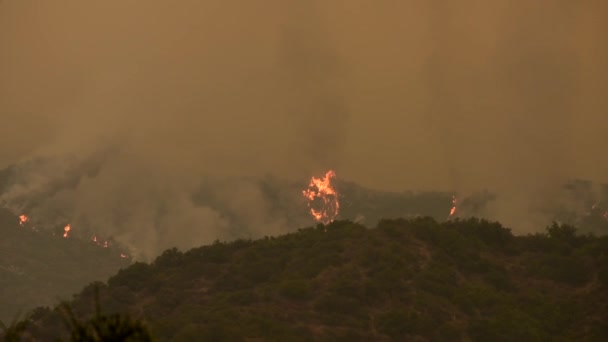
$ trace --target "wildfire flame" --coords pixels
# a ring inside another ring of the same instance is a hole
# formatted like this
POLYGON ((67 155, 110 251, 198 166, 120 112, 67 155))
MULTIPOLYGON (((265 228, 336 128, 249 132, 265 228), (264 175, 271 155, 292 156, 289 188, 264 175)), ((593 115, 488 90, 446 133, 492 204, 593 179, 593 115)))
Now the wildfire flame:
MULTIPOLYGON (((602 208, 600 208, 599 203, 597 203, 593 205, 591 209, 592 213, 594 211, 602 211, 602 208)), ((602 218, 608 221, 608 210, 607 210, 602 213, 601 214, 602 218)))
POLYGON ((71 230, 71 226, 72 225, 68 224, 64 227, 64 232, 63 237, 66 238, 68 237, 69 231, 71 230))
MULTIPOLYGON (((93 242, 97 245, 104 248, 109 248, 110 244, 108 240, 106 240, 102 242, 98 239, 96 235, 94 235, 91 240, 93 242)), ((19 225, 24 226, 26 222, 29 222, 29 218, 26 214, 21 214, 19 217, 19 225)), ((64 238, 68 238, 69 237, 69 233, 71 230, 71 224, 67 224, 64 228, 64 232, 63 236, 64 238)), ((120 257, 123 258, 129 258, 128 254, 120 253, 120 257)), ((32 227, 33 231, 39 232, 39 231, 36 227, 32 227)), ((52 234, 55 235, 55 233, 52 234)))
POLYGON ((452 207, 449 214, 448 219, 452 217, 456 214, 457 210, 457 201, 458 201, 456 197, 454 196, 452 196, 452 207))
POLYGON ((323 178, 317 178, 313 176, 310 181, 307 189, 303 190, 302 193, 308 201, 308 205, 311 214, 315 220, 324 224, 327 224, 333 221, 337 216, 339 212, 339 201, 337 191, 332 187, 331 180, 336 177, 334 170, 328 170, 323 178), (318 203, 317 198, 322 201, 320 208, 318 203))
POLYGON ((29 219, 25 214, 23 214, 19 216, 19 224, 23 226, 29 219))
POLYGON ((108 248, 109 247, 109 243, 106 239, 103 243, 98 240, 96 235, 94 235, 92 239, 92 242, 96 243, 95 244, 104 248, 108 248))

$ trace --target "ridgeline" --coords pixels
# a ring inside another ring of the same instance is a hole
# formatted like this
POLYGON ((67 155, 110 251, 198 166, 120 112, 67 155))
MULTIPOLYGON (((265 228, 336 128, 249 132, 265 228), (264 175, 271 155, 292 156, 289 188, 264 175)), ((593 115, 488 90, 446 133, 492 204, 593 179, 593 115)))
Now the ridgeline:
MULTIPOLYGON (((326 226, 309 227, 287 235, 256 240, 239 240, 228 243, 220 242, 182 252, 175 249, 167 250, 151 264, 137 263, 121 270, 106 283, 92 283, 68 303, 76 317, 87 319, 94 316, 96 292, 103 313, 123 313, 146 325, 155 341, 228 341, 263 340, 286 341, 335 340, 504 341, 607 341, 608 335, 608 238, 577 234, 572 226, 553 224, 543 233, 517 237, 499 224, 477 219, 457 220, 439 223, 428 217, 407 220, 382 220, 373 230, 349 221, 338 221, 326 226)), ((44 341, 69 336, 61 309, 39 307, 25 321, 25 339, 44 341)))
POLYGON ((0 242, 0 321, 6 322, 14 319, 16 315, 23 314, 40 305, 52 305, 57 303, 59 299, 71 298, 74 293, 90 282, 100 279, 105 279, 114 274, 122 267, 132 264, 131 258, 120 258, 120 251, 112 245, 105 249, 91 241, 72 238, 62 238, 63 228, 53 231, 37 231, 27 224, 20 226, 18 218, 8 210, 0 209, 0 231, 2 238, 0 242))

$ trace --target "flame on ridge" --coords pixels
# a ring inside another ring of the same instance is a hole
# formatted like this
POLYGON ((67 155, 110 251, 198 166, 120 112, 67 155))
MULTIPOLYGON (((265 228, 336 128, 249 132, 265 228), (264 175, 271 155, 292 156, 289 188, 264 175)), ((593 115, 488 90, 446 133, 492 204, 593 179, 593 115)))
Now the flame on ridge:
MULTIPOLYGON (((109 241, 105 240, 102 242, 98 239, 96 235, 94 235, 91 240, 93 242, 97 245, 104 248, 109 248, 110 244, 109 241)), ((22 227, 23 226, 28 222, 30 221, 28 216, 26 214, 22 214, 20 215, 19 216, 19 223, 22 227)), ((71 230, 71 224, 67 224, 64 228, 64 232, 63 237, 68 239, 69 233, 71 230)), ((123 258, 129 258, 129 255, 124 253, 120 253, 120 257, 123 258)), ((37 227, 32 227, 33 231, 39 232, 39 230, 35 228, 37 227)), ((53 235, 55 235, 54 232, 53 235)))
POLYGON ((71 229, 71 224, 67 224, 64 228, 64 232, 63 237, 66 238, 68 237, 69 233, 69 232, 71 229))
POLYGON ((308 188, 302 191, 303 196, 307 199, 310 212, 316 221, 327 224, 333 221, 339 213, 339 208, 340 206, 337 192, 330 182, 336 176, 334 170, 330 170, 325 173, 323 178, 312 177, 309 183, 308 188))
POLYGON ((449 214, 448 219, 452 218, 456 213, 457 211, 457 204, 458 200, 457 200, 456 196, 452 196, 452 207, 449 214))
POLYGON ((19 224, 22 226, 30 219, 26 216, 28 215, 23 214, 19 216, 19 224))
POLYGON ((600 214, 604 220, 608 221, 608 210, 604 210, 601 208, 600 207, 599 202, 595 204, 591 207, 591 211, 589 214, 594 211, 604 211, 600 214))
POLYGON ((96 243, 95 244, 104 248, 108 248, 109 247, 109 243, 106 239, 103 243, 99 240, 98 240, 96 235, 94 235, 92 239, 92 242, 96 243))

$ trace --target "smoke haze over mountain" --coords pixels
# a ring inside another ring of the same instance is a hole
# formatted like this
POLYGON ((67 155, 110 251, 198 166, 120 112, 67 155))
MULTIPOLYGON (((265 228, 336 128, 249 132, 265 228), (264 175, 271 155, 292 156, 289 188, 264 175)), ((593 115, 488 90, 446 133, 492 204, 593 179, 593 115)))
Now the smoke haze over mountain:
MULTIPOLYGON (((254 177, 269 173, 304 181, 328 168, 335 168, 339 177, 380 189, 452 190, 462 194, 487 189, 500 194, 486 215, 523 232, 544 223, 544 217, 530 214, 531 208, 552 206, 556 195, 552 190, 571 177, 607 182, 608 164, 605 154, 608 107, 607 89, 608 69, 608 4, 604 1, 461 1, 454 5, 441 1, 266 1, 260 4, 249 1, 158 1, 47 2, 6 0, 0 4, 0 166, 4 166, 37 157, 59 156, 46 166, 30 167, 20 176, 22 185, 9 189, 2 201, 18 208, 18 198, 41 191, 85 159, 95 158, 96 169, 69 190, 58 191, 36 209, 40 212, 67 210, 71 219, 92 221, 128 241, 143 240, 139 248, 154 251, 173 245, 188 247, 222 237, 231 221, 211 207, 192 205, 190 194, 206 178, 254 177), (145 236, 149 226, 157 226, 156 233, 145 236)), ((256 224, 258 234, 283 232, 284 219, 271 216, 257 187, 241 179, 236 185, 227 186, 222 201, 256 224)))

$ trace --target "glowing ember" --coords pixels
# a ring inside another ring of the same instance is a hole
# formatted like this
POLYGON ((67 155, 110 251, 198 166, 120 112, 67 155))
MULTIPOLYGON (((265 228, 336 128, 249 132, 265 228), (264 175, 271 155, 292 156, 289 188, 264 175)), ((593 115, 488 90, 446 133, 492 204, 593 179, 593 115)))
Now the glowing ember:
POLYGON ((65 226, 64 229, 65 233, 64 231, 63 237, 66 238, 68 237, 68 234, 71 229, 71 225, 69 224, 65 226))
POLYGON ((339 201, 337 191, 332 187, 331 180, 336 176, 334 170, 328 170, 323 178, 312 177, 307 189, 302 191, 302 193, 307 200, 311 215, 320 223, 327 224, 333 221, 337 216, 339 212, 339 201))
POLYGON ((25 214, 23 214, 19 216, 19 220, 20 220, 19 224, 23 226, 29 219, 25 214))
POLYGON ((93 236, 92 240, 95 244, 104 248, 108 248, 109 247, 109 243, 106 239, 104 242, 99 241, 96 235, 94 236, 93 236))
POLYGON ((603 209, 601 208, 598 202, 591 207, 591 211, 589 214, 596 212, 597 214, 598 210, 600 212, 602 211, 604 212, 599 214, 601 215, 601 216, 604 220, 608 221, 608 209, 607 211, 603 211, 603 209))
POLYGON ((128 255, 127 255, 123 253, 121 253, 120 256, 122 258, 128 258, 128 255))
POLYGON ((456 214, 457 210, 457 198, 454 196, 452 196, 452 207, 449 214, 448 219, 452 217, 456 214))

